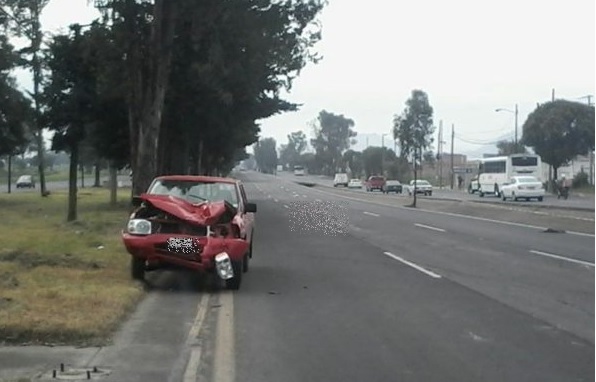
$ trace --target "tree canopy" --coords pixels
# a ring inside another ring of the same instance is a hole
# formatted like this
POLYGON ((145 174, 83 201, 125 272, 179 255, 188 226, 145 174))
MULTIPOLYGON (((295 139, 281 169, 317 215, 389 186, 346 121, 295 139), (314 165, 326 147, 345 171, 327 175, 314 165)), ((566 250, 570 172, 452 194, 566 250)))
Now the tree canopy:
POLYGON ((265 173, 274 173, 276 169, 278 161, 276 146, 276 141, 272 138, 263 138, 258 141, 254 146, 254 153, 256 162, 260 170, 265 173))
POLYGON ((594 107, 580 103, 563 100, 556 100, 538 106, 528 117, 523 126, 523 134, 521 142, 525 145, 531 147, 541 158, 545 162, 553 166, 555 178, 559 168, 578 155, 583 155, 594 150, 595 132, 595 116, 594 107))
POLYGON ((515 141, 509 140, 502 140, 497 142, 496 146, 498 150, 498 155, 506 156, 508 155, 522 153, 528 153, 527 149, 521 142, 515 143, 515 141))
POLYGON ((406 107, 400 115, 395 115, 393 121, 393 136, 395 140, 398 140, 400 149, 400 157, 407 158, 417 150, 421 152, 429 148, 433 141, 434 126, 433 123, 433 109, 429 102, 427 94, 421 90, 413 90, 410 97, 406 102, 406 107))
POLYGON ((313 127, 315 138, 311 140, 311 144, 315 150, 316 159, 320 164, 326 174, 332 174, 337 170, 341 170, 342 160, 342 153, 350 147, 350 139, 358 135, 353 129, 355 124, 353 120, 342 115, 338 115, 323 110, 319 114, 316 122, 313 127))

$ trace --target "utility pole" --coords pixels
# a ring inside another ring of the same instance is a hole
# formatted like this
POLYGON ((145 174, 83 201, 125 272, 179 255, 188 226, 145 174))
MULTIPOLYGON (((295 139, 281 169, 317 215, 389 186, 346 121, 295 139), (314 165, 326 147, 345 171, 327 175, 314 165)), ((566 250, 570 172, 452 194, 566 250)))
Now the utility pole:
POLYGON ((518 139, 518 104, 515 104, 515 141, 514 139, 515 145, 515 151, 517 151, 518 139))
POLYGON ((451 190, 453 190, 454 186, 454 124, 452 124, 451 144, 451 170, 450 175, 451 181, 450 179, 451 190))
POLYGON ((551 99, 554 103, 555 100, 555 89, 553 88, 552 90, 551 99))
POLYGON ((439 188, 442 189, 443 185, 443 175, 442 168, 443 160, 442 155, 443 135, 443 131, 442 120, 440 120, 439 125, 438 149, 439 171, 439 188))

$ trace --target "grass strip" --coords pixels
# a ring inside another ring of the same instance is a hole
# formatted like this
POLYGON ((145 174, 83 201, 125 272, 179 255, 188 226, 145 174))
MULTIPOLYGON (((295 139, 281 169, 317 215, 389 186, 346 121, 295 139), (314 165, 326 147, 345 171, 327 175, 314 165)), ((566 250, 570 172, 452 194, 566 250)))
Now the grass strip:
POLYGON ((129 192, 121 191, 117 206, 110 207, 108 190, 102 189, 80 190, 78 200, 78 221, 66 223, 67 192, 56 191, 44 199, 35 193, 21 193, 0 195, 0 315, 0 341, 7 343, 93 345, 108 344, 110 336, 143 295, 143 286, 130 280, 128 268, 129 257, 125 251, 119 235, 128 217, 129 192))

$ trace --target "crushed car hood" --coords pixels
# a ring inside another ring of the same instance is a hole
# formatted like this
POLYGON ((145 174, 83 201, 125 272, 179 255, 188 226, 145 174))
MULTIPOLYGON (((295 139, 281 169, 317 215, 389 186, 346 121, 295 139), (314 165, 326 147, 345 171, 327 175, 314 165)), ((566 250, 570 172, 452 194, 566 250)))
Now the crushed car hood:
POLYGON ((145 202, 165 212, 190 223, 204 225, 212 225, 218 222, 222 216, 227 213, 232 215, 236 215, 236 209, 230 204, 224 201, 213 201, 203 202, 199 204, 193 204, 183 199, 167 195, 158 195, 142 194, 138 197, 145 202))

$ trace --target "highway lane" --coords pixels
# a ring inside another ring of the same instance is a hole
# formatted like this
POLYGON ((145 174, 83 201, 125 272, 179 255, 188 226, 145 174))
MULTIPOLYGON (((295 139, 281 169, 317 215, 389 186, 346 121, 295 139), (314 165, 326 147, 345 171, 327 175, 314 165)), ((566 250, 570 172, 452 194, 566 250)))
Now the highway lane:
MULTIPOLYGON (((459 233, 447 232, 455 225, 478 225, 468 220, 451 223, 443 232, 415 225, 424 213, 410 210, 388 215, 389 208, 351 201, 345 207, 351 223, 347 235, 329 236, 322 227, 314 232, 299 232, 289 230, 288 223, 296 202, 330 200, 314 190, 274 180, 260 174, 247 174, 249 194, 259 203, 258 240, 255 244, 255 257, 242 290, 234 295, 235 378, 244 381, 277 380, 292 381, 315 380, 419 381, 586 380, 593 378, 594 361, 593 336, 563 325, 551 323, 533 312, 535 306, 515 306, 506 296, 528 291, 517 300, 539 300, 536 305, 552 303, 554 299, 575 294, 593 319, 593 269, 512 252, 509 240, 484 228, 487 244, 480 249, 459 233), (558 295, 544 301, 540 291, 548 283, 554 286, 544 296, 562 287, 558 295), (401 215, 402 228, 395 230, 396 219, 401 215)), ((552 320, 563 320, 563 315, 556 305, 546 312, 552 320)), ((324 219, 313 214, 308 224, 314 225, 324 219)))
POLYGON ((290 195, 307 193, 311 200, 335 200, 339 203, 347 203, 352 234, 370 243, 402 253, 406 253, 406 258, 426 265, 448 275, 454 280, 555 325, 569 330, 585 339, 594 342, 594 239, 593 235, 577 235, 548 233, 530 226, 505 224, 434 211, 422 211, 401 207, 382 206, 360 201, 354 198, 345 199, 345 193, 321 191, 317 189, 301 188, 286 182, 283 191, 290 195))

